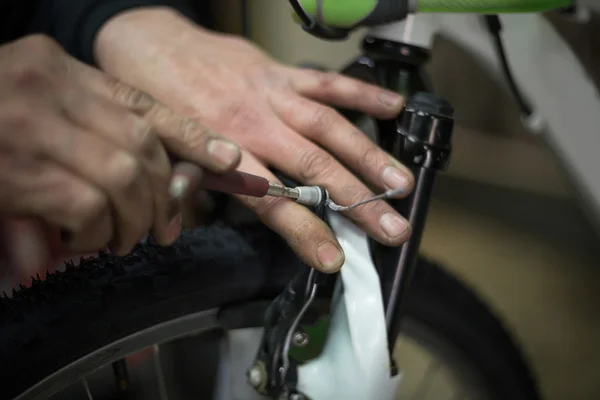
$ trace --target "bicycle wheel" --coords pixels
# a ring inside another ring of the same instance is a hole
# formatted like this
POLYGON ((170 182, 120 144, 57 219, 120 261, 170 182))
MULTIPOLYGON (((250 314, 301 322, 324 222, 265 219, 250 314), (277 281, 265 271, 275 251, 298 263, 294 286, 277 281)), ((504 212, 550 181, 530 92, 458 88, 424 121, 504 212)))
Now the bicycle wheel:
MULTIPOLYGON (((30 288, 22 287, 0 302, 0 398, 44 399, 63 389, 101 366, 142 348, 207 329, 219 327, 227 311, 251 302, 273 299, 281 291, 299 268, 305 268, 282 240, 261 225, 233 227, 217 223, 184 233, 173 247, 163 248, 150 244, 139 245, 129 256, 120 259, 104 253, 95 259, 83 260, 79 266, 48 275, 45 280, 34 279, 30 288)), ((459 371, 471 381, 478 398, 505 400, 538 399, 534 382, 517 348, 499 322, 472 292, 433 263, 422 259, 419 264, 407 304, 407 318, 402 332, 406 339, 422 342, 426 351, 439 352, 451 370, 459 371)), ((262 307, 244 308, 242 326, 260 326, 262 307)), ((410 364, 404 369, 410 373, 410 364)))

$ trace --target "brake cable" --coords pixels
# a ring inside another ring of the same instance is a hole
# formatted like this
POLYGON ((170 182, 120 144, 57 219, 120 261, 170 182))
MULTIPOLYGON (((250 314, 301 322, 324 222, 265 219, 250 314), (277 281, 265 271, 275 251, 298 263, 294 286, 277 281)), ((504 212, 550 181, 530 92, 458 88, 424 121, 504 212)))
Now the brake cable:
POLYGON ((507 81, 507 83, 522 113, 526 117, 530 117, 533 113, 532 108, 518 87, 515 81, 510 67, 508 61, 501 35, 502 25, 498 15, 485 15, 484 18, 486 25, 494 40, 494 46, 500 60, 501 66, 507 81))

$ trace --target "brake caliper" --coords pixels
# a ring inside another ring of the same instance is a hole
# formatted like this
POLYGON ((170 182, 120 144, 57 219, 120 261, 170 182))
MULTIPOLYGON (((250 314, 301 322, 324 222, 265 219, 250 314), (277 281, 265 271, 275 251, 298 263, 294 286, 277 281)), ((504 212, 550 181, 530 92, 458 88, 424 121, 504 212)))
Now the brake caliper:
MULTIPOLYGON (((266 312, 263 325, 264 333, 253 365, 248 371, 247 375, 249 384, 260 394, 279 400, 289 399, 294 400, 309 400, 309 397, 297 390, 297 370, 300 363, 290 355, 290 349, 294 346, 302 346, 306 339, 306 333, 301 330, 302 324, 315 322, 320 316, 312 306, 315 300, 318 290, 331 288, 327 284, 333 281, 332 275, 323 273, 310 268, 306 267, 290 282, 284 291, 271 303, 266 312)), ((326 203, 329 197, 327 191, 321 188, 323 192, 322 201, 315 209, 315 214, 325 220, 326 203)))

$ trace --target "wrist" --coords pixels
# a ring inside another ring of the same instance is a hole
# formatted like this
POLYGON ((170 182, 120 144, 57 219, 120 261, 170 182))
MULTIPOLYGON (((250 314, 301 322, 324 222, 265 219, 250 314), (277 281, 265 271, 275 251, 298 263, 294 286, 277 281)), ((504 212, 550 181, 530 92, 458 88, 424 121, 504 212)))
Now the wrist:
POLYGON ((110 73, 117 73, 133 63, 144 62, 146 58, 152 55, 165 39, 170 41, 173 46, 176 42, 172 36, 161 39, 158 31, 162 32, 166 29, 182 33, 187 32, 192 24, 182 15, 170 7, 158 6, 131 9, 120 12, 107 20, 97 33, 93 46, 94 58, 100 68, 110 73))
MULTIPOLYGON (((148 93, 171 107, 186 107, 189 96, 189 89, 194 86, 190 81, 195 77, 183 72, 189 70, 188 63, 197 61, 199 57, 189 57, 191 50, 197 56, 197 51, 207 45, 210 49, 211 38, 219 35, 195 24, 175 10, 164 7, 156 7, 125 11, 113 17, 99 30, 94 47, 96 62, 102 70, 117 79, 148 93)), ((201 71, 202 67, 195 65, 193 69, 201 71)), ((177 112, 184 112, 180 108, 177 112)))

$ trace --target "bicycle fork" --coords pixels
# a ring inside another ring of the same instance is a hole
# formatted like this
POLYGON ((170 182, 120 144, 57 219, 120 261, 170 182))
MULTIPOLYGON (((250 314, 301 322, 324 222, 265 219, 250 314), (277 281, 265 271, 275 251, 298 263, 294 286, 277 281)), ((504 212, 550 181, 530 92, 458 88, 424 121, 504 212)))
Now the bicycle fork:
POLYGON ((410 283, 416 264, 436 172, 447 168, 451 151, 451 136, 453 128, 453 110, 448 102, 430 93, 420 92, 415 95, 407 102, 405 110, 399 118, 396 138, 391 153, 412 170, 415 180, 414 190, 406 199, 393 200, 389 203, 408 220, 411 226, 412 232, 408 241, 400 247, 391 248, 378 245, 374 245, 374 257, 380 273, 385 310, 385 317, 390 350, 392 350, 400 329, 400 323, 405 313, 404 306, 410 283))
MULTIPOLYGON (((395 121, 378 121, 381 146, 412 170, 415 180, 414 191, 402 200, 391 200, 390 204, 410 222, 412 230, 411 238, 400 247, 387 247, 359 237, 361 233, 341 216, 336 215, 330 223, 342 245, 348 247, 346 263, 337 277, 332 304, 333 313, 329 330, 327 342, 320 356, 307 363, 320 366, 304 376, 312 374, 319 393, 313 400, 324 398, 344 398, 348 393, 382 399, 400 379, 393 379, 398 373, 391 356, 398 335, 412 276, 415 268, 436 172, 447 168, 451 151, 451 137, 454 124, 452 106, 446 101, 428 92, 418 92, 409 98, 403 111, 395 121), (329 390, 318 379, 349 382, 342 391, 329 390), (382 355, 388 357, 389 367, 376 372, 370 371, 365 377, 365 368, 359 364, 378 366, 385 365, 382 355), (380 337, 379 342, 369 339, 369 345, 357 341, 374 335, 380 337), (355 357, 340 357, 332 353, 355 354, 355 357), (346 311, 348 303, 352 303, 352 314, 346 311), (331 371, 321 378, 317 371, 331 371), (361 382, 361 378, 378 382, 361 382), (340 378, 335 376, 338 366, 340 378)), ((268 310, 264 325, 265 331, 254 365, 248 372, 249 381, 259 393, 279 399, 308 400, 313 393, 298 391, 298 371, 311 369, 289 357, 290 337, 301 336, 300 326, 308 323, 303 317, 311 307, 316 291, 321 291, 333 277, 314 271, 301 272, 268 310)), ((326 220, 325 205, 328 196, 324 190, 323 202, 317 214, 326 220)), ((376 68, 377 62, 364 63, 364 56, 360 67, 376 68)), ((306 380, 301 386, 307 388, 306 380)))

